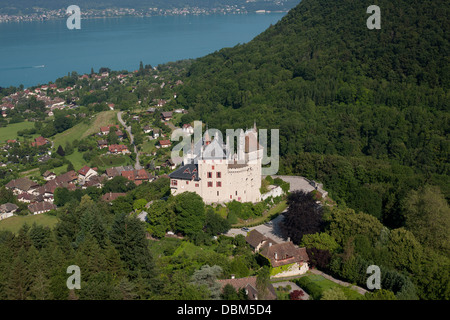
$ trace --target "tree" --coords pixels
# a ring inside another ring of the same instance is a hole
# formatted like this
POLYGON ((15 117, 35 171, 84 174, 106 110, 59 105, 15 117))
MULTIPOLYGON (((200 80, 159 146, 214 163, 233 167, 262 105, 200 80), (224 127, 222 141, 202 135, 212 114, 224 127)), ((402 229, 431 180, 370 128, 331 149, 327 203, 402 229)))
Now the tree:
POLYGON ((285 238, 290 237, 292 241, 296 244, 300 243, 304 235, 311 234, 321 231, 323 226, 322 213, 322 208, 317 205, 312 195, 301 191, 295 191, 288 196, 288 203, 289 207, 285 215, 285 217, 281 225, 281 233, 285 238))
POLYGON ((191 192, 185 192, 175 196, 174 202, 175 200, 174 210, 176 217, 176 221, 175 225, 178 230, 187 235, 191 236, 201 231, 204 225, 205 221, 205 209, 203 200, 198 194, 191 192))
POLYGON ((301 247, 314 248, 318 249, 327 250, 331 252, 333 252, 340 248, 340 247, 337 243, 333 237, 326 233, 317 233, 313 234, 303 235, 302 241, 300 245, 301 247))
POLYGON ((221 285, 216 281, 218 277, 222 274, 223 270, 220 266, 215 265, 211 267, 208 265, 203 265, 200 269, 195 271, 191 278, 191 283, 192 283, 198 286, 204 286, 209 290, 211 299, 216 300, 220 298, 221 292, 221 285))
POLYGON ((411 191, 408 197, 406 197, 403 205, 404 209, 405 222, 406 228, 412 232, 419 241, 423 244, 448 255, 450 254, 450 235, 448 231, 450 228, 450 208, 445 198, 438 187, 428 185, 417 191, 411 191))
POLYGON ((303 300, 302 298, 304 295, 304 291, 302 290, 295 290, 291 292, 290 292, 289 296, 290 300, 303 300))
POLYGON ((68 163, 66 172, 72 171, 76 170, 75 169, 73 165, 72 162, 69 161, 68 163))
POLYGON ((205 231, 211 236, 212 236, 220 234, 225 233, 230 229, 231 225, 227 220, 223 218, 218 214, 214 212, 212 208, 211 208, 206 212, 205 231))
POLYGON ((221 295, 221 298, 224 300, 239 300, 239 297, 237 292, 235 288, 230 284, 226 284, 223 289, 223 291, 221 295))
POLYGON ((66 156, 65 155, 65 152, 61 145, 59 145, 57 149, 57 154, 61 156, 62 157, 66 156))
POLYGON ((397 300, 396 296, 395 295, 392 291, 384 289, 379 289, 381 290, 376 290, 372 292, 368 292, 363 296, 368 300, 397 300))
POLYGON ((263 266, 259 271, 256 280, 256 287, 258 294, 258 299, 260 300, 264 300, 268 297, 269 291, 268 287, 270 284, 270 268, 267 266, 263 266))
POLYGON ((338 287, 333 287, 323 292, 321 299, 322 300, 347 300, 347 298, 342 290, 338 287))

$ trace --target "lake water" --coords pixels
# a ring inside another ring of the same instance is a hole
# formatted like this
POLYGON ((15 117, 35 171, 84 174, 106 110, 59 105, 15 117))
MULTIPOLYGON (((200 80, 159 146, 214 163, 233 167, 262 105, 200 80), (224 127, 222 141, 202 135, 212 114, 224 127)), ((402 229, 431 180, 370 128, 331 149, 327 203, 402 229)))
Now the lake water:
POLYGON ((89 74, 92 66, 97 73, 100 67, 108 67, 114 70, 137 70, 140 62, 154 66, 159 64, 183 59, 200 57, 225 47, 232 47, 239 43, 246 43, 283 17, 285 13, 265 14, 214 15, 194 16, 162 16, 142 18, 132 17, 81 20, 81 30, 69 30, 66 26, 66 20, 57 20, 41 22, 6 23, 0 24, 0 86, 5 87, 22 85, 26 87, 46 83, 73 71, 89 74))

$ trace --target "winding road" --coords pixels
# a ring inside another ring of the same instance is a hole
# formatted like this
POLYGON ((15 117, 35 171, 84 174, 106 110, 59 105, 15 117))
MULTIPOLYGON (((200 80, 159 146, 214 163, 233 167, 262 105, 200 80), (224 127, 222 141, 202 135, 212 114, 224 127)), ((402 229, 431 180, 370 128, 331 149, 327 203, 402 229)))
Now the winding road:
POLYGON ((117 116, 119 121, 125 128, 130 138, 130 142, 134 147, 134 152, 136 155, 136 157, 135 170, 139 170, 143 168, 142 167, 140 164, 139 159, 139 153, 138 153, 136 145, 134 145, 134 138, 131 132, 131 126, 127 126, 125 122, 123 121, 122 116, 123 111, 121 111, 117 113, 117 116))

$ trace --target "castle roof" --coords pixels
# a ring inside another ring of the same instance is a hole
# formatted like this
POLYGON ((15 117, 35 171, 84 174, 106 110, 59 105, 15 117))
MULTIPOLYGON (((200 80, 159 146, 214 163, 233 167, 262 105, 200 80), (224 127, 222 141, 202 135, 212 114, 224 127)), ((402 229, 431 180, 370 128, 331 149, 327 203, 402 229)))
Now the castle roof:
POLYGON ((186 165, 181 167, 170 174, 169 175, 170 178, 173 179, 190 180, 199 181, 198 166, 197 164, 188 164, 186 165))

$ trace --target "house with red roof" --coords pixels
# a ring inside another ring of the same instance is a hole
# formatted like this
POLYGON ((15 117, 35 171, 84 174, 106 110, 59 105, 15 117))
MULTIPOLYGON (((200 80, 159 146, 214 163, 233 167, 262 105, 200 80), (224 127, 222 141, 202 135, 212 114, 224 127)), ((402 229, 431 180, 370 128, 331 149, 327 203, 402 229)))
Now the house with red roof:
POLYGON ((32 141, 31 145, 34 147, 39 147, 45 145, 49 143, 49 140, 45 138, 41 137, 43 136, 38 136, 40 137, 35 138, 33 143, 32 141))
POLYGON ((113 154, 128 154, 131 152, 127 149, 129 148, 125 145, 121 145, 113 144, 108 146, 109 152, 113 154))
POLYGON ((80 181, 84 181, 89 180, 93 177, 98 175, 96 168, 90 168, 89 166, 85 165, 84 167, 79 170, 78 171, 78 180, 80 181))
POLYGON ((150 174, 144 169, 139 169, 141 170, 136 170, 122 171, 121 174, 122 176, 127 178, 128 180, 132 181, 137 185, 139 185, 146 181, 150 182, 154 180, 155 177, 150 174))
POLYGON ((100 127, 100 133, 103 135, 108 135, 110 131, 111 126, 112 127, 116 127, 118 131, 119 129, 119 125, 110 125, 106 126, 100 127))
POLYGON ((169 140, 160 140, 159 143, 159 147, 162 148, 167 148, 171 146, 171 141, 169 140))

